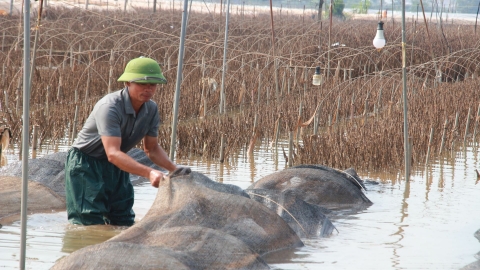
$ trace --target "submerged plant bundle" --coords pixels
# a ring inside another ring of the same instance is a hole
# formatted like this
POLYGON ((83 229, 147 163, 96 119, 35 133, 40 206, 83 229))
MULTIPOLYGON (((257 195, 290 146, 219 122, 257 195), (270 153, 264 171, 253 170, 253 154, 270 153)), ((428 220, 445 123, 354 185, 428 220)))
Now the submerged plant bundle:
MULTIPOLYGON (((339 168, 402 168, 403 154, 402 56, 400 24, 384 23, 387 46, 378 52, 370 45, 376 29, 376 22, 365 20, 334 21, 330 34, 326 22, 319 22, 300 15, 275 13, 273 30, 268 14, 233 14, 230 21, 226 67, 223 66, 225 20, 220 14, 191 12, 188 20, 182 81, 180 86, 179 125, 177 133, 177 157, 187 157, 192 155, 218 159, 221 139, 225 142, 225 158, 237 151, 248 147, 263 139, 270 141, 281 138, 294 134, 296 147, 295 163, 319 163, 339 168), (321 68, 323 85, 312 86, 312 76, 317 66, 321 68), (224 105, 220 103, 222 89, 226 95, 224 105), (225 79, 222 84, 222 74, 225 69, 225 79)), ((96 101, 106 94, 124 87, 117 80, 129 59, 141 56, 151 57, 160 63, 168 84, 159 87, 153 99, 158 103, 163 124, 160 129, 159 143, 168 151, 170 144, 172 113, 178 59, 181 12, 173 10, 154 12, 139 9, 134 12, 100 11, 48 8, 43 12, 41 25, 31 30, 38 35, 35 57, 35 68, 32 73, 30 124, 38 126, 40 143, 54 143, 66 138, 70 140, 82 126, 96 101)), ((473 25, 445 24, 441 29, 426 25, 408 21, 406 46, 409 132, 412 143, 412 159, 422 164, 430 148, 432 155, 437 155, 476 134, 480 63, 480 41, 475 35, 473 25), (431 128, 435 134, 430 142, 431 128), (449 131, 442 137, 444 127, 449 131)), ((22 88, 23 34, 20 29, 21 17, 0 17, 2 77, 0 81, 1 119, 14 131, 13 143, 19 143, 22 124, 22 88)))

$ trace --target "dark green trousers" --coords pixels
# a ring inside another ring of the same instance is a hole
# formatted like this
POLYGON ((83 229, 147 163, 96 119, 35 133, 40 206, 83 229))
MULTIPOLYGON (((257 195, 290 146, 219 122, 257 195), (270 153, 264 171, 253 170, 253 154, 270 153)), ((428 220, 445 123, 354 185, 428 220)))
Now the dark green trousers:
POLYGON ((73 224, 91 225, 100 224, 107 224, 125 226, 131 226, 134 222, 135 214, 132 208, 134 201, 134 194, 133 187, 130 181, 129 173, 125 172, 106 160, 102 160, 91 157, 83 153, 75 148, 71 148, 68 153, 65 165, 65 180, 67 212, 69 222, 73 224))

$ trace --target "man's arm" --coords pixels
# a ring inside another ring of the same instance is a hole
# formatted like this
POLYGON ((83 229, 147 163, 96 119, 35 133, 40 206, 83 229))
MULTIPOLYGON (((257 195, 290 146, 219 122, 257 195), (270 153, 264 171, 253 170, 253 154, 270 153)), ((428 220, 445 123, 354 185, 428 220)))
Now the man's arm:
POLYGON ((152 186, 157 187, 165 175, 161 172, 139 163, 132 158, 128 155, 120 150, 121 142, 121 137, 101 136, 102 141, 107 155, 108 161, 124 171, 147 178, 151 182, 152 186))
POLYGON ((159 166, 166 169, 170 172, 171 172, 177 169, 177 165, 171 161, 163 148, 158 144, 157 139, 156 137, 146 136, 145 136, 143 140, 144 150, 150 160, 159 166))

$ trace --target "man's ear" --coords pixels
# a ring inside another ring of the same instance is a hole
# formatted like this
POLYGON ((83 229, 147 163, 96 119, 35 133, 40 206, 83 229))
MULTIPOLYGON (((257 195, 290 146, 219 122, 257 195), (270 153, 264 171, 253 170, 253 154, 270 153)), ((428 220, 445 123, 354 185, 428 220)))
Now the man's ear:
POLYGON ((126 82, 124 83, 126 87, 129 87, 131 84, 131 82, 126 82))

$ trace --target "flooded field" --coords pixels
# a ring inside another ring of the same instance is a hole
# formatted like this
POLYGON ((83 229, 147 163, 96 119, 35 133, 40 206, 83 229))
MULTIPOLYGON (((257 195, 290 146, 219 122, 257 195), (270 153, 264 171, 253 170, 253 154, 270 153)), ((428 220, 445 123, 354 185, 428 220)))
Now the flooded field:
MULTIPOLYGON (((238 9, 234 12, 229 38, 228 65, 222 64, 224 19, 219 7, 207 12, 191 13, 187 39, 178 134, 177 163, 187 165, 217 181, 245 188, 262 177, 287 167, 281 150, 275 154, 269 146, 279 138, 295 138, 295 165, 317 163, 340 169, 354 166, 361 178, 379 183, 367 185, 367 197, 375 204, 355 214, 341 214, 331 218, 338 231, 328 238, 303 239, 305 246, 292 251, 270 254, 264 258, 273 269, 459 269, 477 260, 480 244, 473 234, 480 228, 479 186, 476 170, 479 166, 477 131, 480 113, 478 94, 480 88, 479 43, 473 23, 465 24, 452 14, 439 29, 434 20, 422 25, 413 19, 416 14, 408 13, 406 53, 400 45, 401 28, 398 20, 385 20, 387 46, 379 52, 371 46, 377 23, 371 20, 335 20, 331 28, 303 10, 301 16, 275 10, 275 28, 270 26, 270 17, 265 14, 249 14, 238 9), (400 70, 405 52, 408 65, 408 123, 412 146, 413 171, 409 182, 405 182, 402 168, 404 160, 402 78, 400 70), (317 67, 321 68, 324 81, 321 86, 311 86, 311 79, 317 67), (220 141, 227 140, 225 163, 218 162, 220 141), (225 100, 217 87, 227 66, 225 100), (248 145, 253 145, 258 144, 249 157, 246 153, 248 145), (457 152, 462 140, 467 146, 457 152)), ((181 12, 171 0, 156 16, 145 10, 137 10, 126 16, 120 10, 104 12, 66 8, 47 9, 42 22, 42 38, 50 37, 39 44, 36 64, 38 68, 32 77, 31 122, 37 128, 39 144, 46 148, 49 141, 58 146, 40 150, 35 154, 37 158, 56 151, 66 151, 98 98, 122 86, 115 83, 127 60, 144 54, 158 60, 169 83, 161 87, 153 100, 158 103, 163 122, 158 138, 163 148, 168 149, 175 80, 181 12)), ((27 269, 49 269, 58 259, 86 246, 103 242, 126 228, 105 226, 81 227, 68 224, 65 212, 30 215, 27 224, 27 269)), ((4 30, 0 58, 5 64, 2 70, 1 115, 14 134, 12 144, 18 145, 21 132, 21 74, 19 70, 23 57, 19 48, 19 18, 13 16, 0 22, 4 30)), ((20 256, 20 222, 0 227, 0 269, 18 269, 20 256)), ((157 190, 145 182, 135 186, 137 220, 141 220, 152 206, 157 190)), ((19 150, 15 147, 6 151, 9 162, 18 162, 19 150)))

